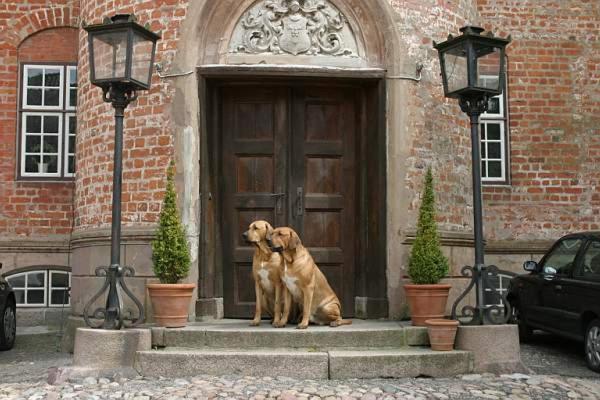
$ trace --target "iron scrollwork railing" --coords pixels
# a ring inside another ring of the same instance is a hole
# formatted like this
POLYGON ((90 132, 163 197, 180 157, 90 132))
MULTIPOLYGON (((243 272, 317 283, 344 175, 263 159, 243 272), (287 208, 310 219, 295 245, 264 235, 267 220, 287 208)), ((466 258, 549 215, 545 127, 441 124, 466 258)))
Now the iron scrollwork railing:
POLYGON ((517 274, 508 271, 504 271, 493 265, 480 268, 468 266, 463 267, 461 271, 462 276, 470 279, 469 284, 453 305, 452 310, 452 318, 460 321, 462 325, 495 325, 508 323, 512 316, 512 308, 507 298, 507 291, 503 284, 503 279, 509 279, 517 274), (460 309, 460 313, 456 313, 459 306, 467 296, 475 287, 476 303, 474 306, 469 304, 463 305, 460 309))
POLYGON ((124 281, 124 277, 133 277, 135 274, 135 270, 127 266, 122 267, 117 265, 107 267, 97 267, 94 274, 99 277, 105 277, 105 281, 98 293, 91 298, 84 308, 83 317, 87 325, 93 328, 117 329, 134 327, 143 322, 145 318, 144 307, 127 286, 124 281), (105 291, 108 291, 107 307, 98 307, 90 316, 89 309, 102 295, 105 291), (122 290, 135 304, 138 310, 136 319, 132 310, 123 308, 122 290))

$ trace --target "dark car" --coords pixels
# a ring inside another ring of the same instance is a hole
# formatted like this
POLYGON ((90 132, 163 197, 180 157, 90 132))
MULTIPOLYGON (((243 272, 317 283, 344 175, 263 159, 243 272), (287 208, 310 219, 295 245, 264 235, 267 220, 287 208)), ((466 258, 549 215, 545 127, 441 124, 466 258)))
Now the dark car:
POLYGON ((558 240, 539 262, 530 261, 524 262, 524 268, 531 273, 514 277, 510 283, 507 297, 514 309, 515 319, 519 326, 519 334, 523 341, 530 340, 534 329, 540 329, 554 334, 584 342, 586 360, 590 369, 600 372, 600 232, 584 232, 565 236, 558 240))
MULTIPOLYGON (((0 277, 0 351, 11 349, 14 345, 16 333, 16 301, 15 296, 10 286, 1 274, 0 277)), ((0 269, 2 268, 2 264, 0 262, 0 269)))

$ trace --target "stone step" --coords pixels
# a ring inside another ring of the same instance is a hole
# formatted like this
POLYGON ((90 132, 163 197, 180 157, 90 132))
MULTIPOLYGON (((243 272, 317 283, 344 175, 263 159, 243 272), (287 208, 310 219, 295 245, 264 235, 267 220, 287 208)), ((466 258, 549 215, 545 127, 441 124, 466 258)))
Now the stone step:
POLYGON ((374 321, 354 320, 352 325, 347 325, 335 328, 324 326, 310 326, 305 330, 299 330, 292 326, 280 329, 272 328, 266 320, 258 327, 252 327, 248 325, 249 321, 239 320, 219 320, 209 323, 203 322, 179 329, 152 328, 153 345, 159 347, 214 348, 307 348, 323 350, 338 348, 380 348, 385 347, 396 348, 408 346, 424 346, 429 344, 426 328, 420 327, 413 327, 407 324, 394 321, 374 321))
POLYGON ((202 375, 226 375, 288 377, 298 379, 390 378, 416 377, 420 376, 445 377, 472 372, 473 364, 472 354, 464 351, 436 352, 424 347, 412 347, 401 349, 366 349, 319 351, 307 349, 230 349, 226 350, 173 348, 163 350, 143 351, 137 353, 136 368, 143 375, 149 377, 184 377, 202 375))

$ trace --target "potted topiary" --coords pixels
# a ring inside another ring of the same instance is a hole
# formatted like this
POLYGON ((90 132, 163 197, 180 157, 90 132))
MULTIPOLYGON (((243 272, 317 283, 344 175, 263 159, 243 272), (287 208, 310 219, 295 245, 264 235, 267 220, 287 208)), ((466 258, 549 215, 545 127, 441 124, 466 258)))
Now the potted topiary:
POLYGON ((188 275, 190 264, 190 255, 184 229, 176 203, 176 194, 174 186, 174 178, 175 168, 172 161, 167 172, 167 186, 155 239, 152 243, 152 257, 154 273, 161 283, 147 285, 153 308, 155 321, 161 326, 168 327, 184 327, 187 323, 189 306, 196 284, 177 283, 188 275))
POLYGON ((411 312, 412 325, 425 326, 425 319, 443 318, 449 292, 451 285, 439 284, 439 281, 447 275, 449 268, 447 259, 443 254, 440 246, 435 217, 435 206, 432 171, 428 168, 425 178, 423 199, 420 207, 415 241, 412 247, 408 267, 408 275, 413 283, 404 285, 411 312))

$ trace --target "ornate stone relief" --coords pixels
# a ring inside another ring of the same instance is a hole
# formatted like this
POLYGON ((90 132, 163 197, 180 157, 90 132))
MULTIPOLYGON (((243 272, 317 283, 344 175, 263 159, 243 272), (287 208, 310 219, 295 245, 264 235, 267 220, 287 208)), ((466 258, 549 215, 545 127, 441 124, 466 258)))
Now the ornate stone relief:
POLYGON ((242 17, 235 28, 230 48, 233 53, 259 54, 269 53, 274 54, 309 55, 321 55, 354 57, 358 56, 357 42, 345 16, 334 6, 326 0, 261 0, 248 10, 242 17))

